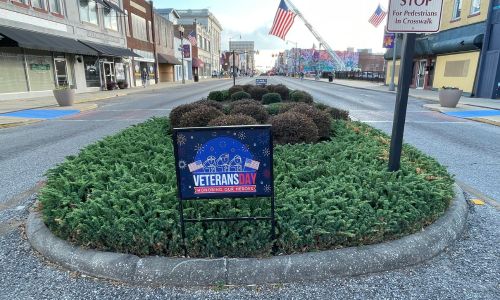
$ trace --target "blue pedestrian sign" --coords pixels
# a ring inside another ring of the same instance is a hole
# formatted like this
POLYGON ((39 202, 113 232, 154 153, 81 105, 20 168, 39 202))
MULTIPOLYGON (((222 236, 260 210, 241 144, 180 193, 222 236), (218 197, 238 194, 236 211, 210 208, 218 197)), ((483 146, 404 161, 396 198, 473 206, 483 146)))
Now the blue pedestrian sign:
POLYGON ((271 125, 251 125, 250 126, 193 128, 184 128, 174 129, 173 139, 175 151, 177 178, 180 199, 219 198, 254 197, 271 197, 273 192, 272 152, 271 125))
POLYGON ((256 85, 265 86, 267 85, 267 79, 265 78, 257 78, 256 81, 256 85))

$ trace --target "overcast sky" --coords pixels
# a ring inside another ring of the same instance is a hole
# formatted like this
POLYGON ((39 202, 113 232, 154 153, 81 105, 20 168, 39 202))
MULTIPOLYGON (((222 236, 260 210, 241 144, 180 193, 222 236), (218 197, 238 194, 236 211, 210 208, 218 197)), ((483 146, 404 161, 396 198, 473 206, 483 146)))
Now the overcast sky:
MULTIPOLYGON (((167 0, 158 0, 153 2, 156 8, 196 9, 209 8, 223 26, 222 41, 222 49, 227 49, 229 39, 240 40, 255 40, 256 49, 261 53, 257 59, 257 65, 267 65, 272 63, 272 54, 295 46, 294 42, 298 43, 298 48, 311 48, 314 44, 318 47, 318 42, 305 26, 303 22, 297 17, 286 38, 294 43, 287 43, 276 37, 268 35, 280 0, 179 0, 175 1, 167 0)), ((291 0, 309 22, 334 50, 344 50, 348 47, 361 48, 372 48, 374 52, 382 52, 383 32, 385 21, 376 28, 367 21, 380 3, 385 11, 388 6, 388 0, 291 0)))

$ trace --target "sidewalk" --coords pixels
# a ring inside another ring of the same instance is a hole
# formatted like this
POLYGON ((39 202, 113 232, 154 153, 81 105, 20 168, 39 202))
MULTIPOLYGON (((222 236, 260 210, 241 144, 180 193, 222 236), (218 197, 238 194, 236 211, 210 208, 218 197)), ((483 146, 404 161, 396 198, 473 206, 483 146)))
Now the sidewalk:
MULTIPOLYGON (((464 96, 462 96, 456 108, 451 108, 441 107, 438 103, 434 104, 425 104, 424 107, 431 110, 438 111, 445 114, 490 124, 500 126, 500 99, 473 98, 464 96)), ((352 80, 334 79, 331 84, 333 84, 367 90, 396 94, 396 91, 389 91, 387 86, 381 83, 372 82, 368 81, 352 80)), ((437 102, 439 102, 438 91, 418 89, 410 89, 409 93, 410 97, 437 102)), ((318 81, 329 83, 327 79, 322 78, 318 81)), ((305 80, 310 80, 314 81, 314 78, 305 78, 305 80)))
MULTIPOLYGON (((122 90, 106 91, 101 91, 75 94, 75 105, 68 107, 59 107, 54 96, 24 99, 4 100, 0 100, 0 128, 17 126, 34 123, 45 120, 79 113, 85 111, 95 109, 99 106, 94 101, 108 99, 148 91, 153 91, 166 88, 178 86, 182 86, 181 82, 166 82, 153 85, 150 85, 145 88, 141 87, 135 87, 122 90)), ((201 79, 201 82, 215 80, 225 80, 208 78, 206 79, 201 79)), ((192 81, 187 81, 185 85, 196 84, 192 81)))

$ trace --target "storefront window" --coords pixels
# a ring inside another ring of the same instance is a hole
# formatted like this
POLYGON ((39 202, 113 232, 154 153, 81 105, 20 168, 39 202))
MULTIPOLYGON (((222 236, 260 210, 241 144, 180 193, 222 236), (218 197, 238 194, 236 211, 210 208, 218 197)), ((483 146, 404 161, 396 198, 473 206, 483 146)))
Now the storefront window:
POLYGON ((142 72, 141 64, 140 62, 134 61, 133 65, 134 67, 134 76, 136 80, 140 80, 141 78, 141 70, 142 72))
POLYGON ((32 7, 43 9, 45 8, 44 5, 44 1, 42 0, 31 0, 31 3, 32 7))
POLYGON ((50 11, 52 12, 61 14, 61 8, 59 0, 48 0, 50 11))
POLYGON ((458 19, 461 17, 462 1, 463 0, 455 0, 453 10, 452 18, 453 20, 458 19))
POLYGON ((117 31, 118 30, 117 15, 115 10, 105 7, 104 10, 104 22, 105 28, 110 29, 117 31))
POLYGON ((480 13, 480 10, 481 0, 472 0, 471 4, 470 15, 472 15, 480 13))
POLYGON ((45 55, 31 52, 34 54, 26 55, 27 67, 31 90, 34 91, 41 91, 50 90, 54 89, 55 85, 54 80, 54 66, 53 62, 52 55, 45 55))
POLYGON ((98 58, 93 56, 84 56, 84 63, 86 82, 87 87, 99 87, 101 86, 100 82, 99 73, 99 65, 98 58))
POLYGON ((24 61, 22 53, 8 52, 4 49, 0 49, 0 93, 27 92, 27 84, 25 70, 24 65, 24 61))
POLYGON ((95 1, 93 0, 80 0, 79 3, 79 8, 81 21, 90 23, 94 24, 98 24, 97 13, 97 6, 95 1))

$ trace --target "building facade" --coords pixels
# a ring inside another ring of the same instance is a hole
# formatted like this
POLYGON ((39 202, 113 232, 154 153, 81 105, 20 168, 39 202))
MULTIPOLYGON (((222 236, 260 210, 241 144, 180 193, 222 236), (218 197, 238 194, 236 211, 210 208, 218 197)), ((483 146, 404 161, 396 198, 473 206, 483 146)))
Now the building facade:
POLYGON ((110 84, 119 82, 123 88, 129 83, 130 79, 127 75, 130 59, 135 54, 126 48, 125 25, 122 17, 124 13, 119 2, 112 0, 83 0, 79 1, 47 0, 0 0, 0 99, 12 99, 52 95, 52 89, 62 86, 70 86, 78 92, 85 92, 106 89, 110 84))
POLYGON ((240 54, 242 63, 241 69, 241 73, 248 75, 253 75, 255 71, 255 55, 256 51, 255 50, 254 41, 229 41, 229 50, 240 54))
POLYGON ((158 80, 158 71, 156 63, 155 37, 154 24, 153 2, 142 0, 123 0, 123 6, 127 17, 126 35, 127 45, 137 56, 132 59, 132 67, 130 71, 133 86, 142 86, 142 81, 141 77, 144 71, 147 73, 147 84, 155 84, 158 80))
MULTIPOLYGON (((180 52, 174 43, 174 23, 161 15, 157 11, 154 14, 154 21, 156 53, 156 58, 158 73, 158 78, 159 82, 175 82, 175 66, 181 65, 181 61, 176 56, 176 52, 180 52)), ((178 16, 174 9, 170 12, 172 13, 178 17, 178 16)))
MULTIPOLYGON (((417 37, 413 70, 412 88, 423 89, 439 89, 443 87, 457 87, 463 90, 465 95, 475 95, 477 91, 477 81, 479 77, 478 67, 480 63, 481 51, 485 37, 487 16, 493 2, 489 0, 444 0, 440 28, 440 32, 433 34, 425 34, 417 37)), ((391 77, 393 52, 391 48, 385 55, 387 62, 386 81, 387 85, 391 77)), ((398 38, 397 43, 395 78, 396 84, 398 79, 400 50, 402 45, 402 40, 398 38)), ((498 65, 493 64, 489 67, 497 69, 498 65)))
POLYGON ((199 9, 193 10, 189 10, 177 10, 180 16, 179 24, 184 26, 186 30, 185 32, 186 36, 190 34, 192 30, 196 34, 197 44, 196 46, 197 50, 197 58, 201 60, 200 63, 195 63, 195 65, 199 65, 196 70, 199 76, 206 78, 221 71, 220 59, 221 53, 221 37, 222 27, 214 15, 207 9, 199 9))

